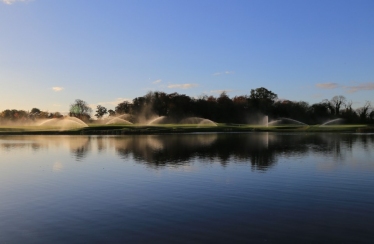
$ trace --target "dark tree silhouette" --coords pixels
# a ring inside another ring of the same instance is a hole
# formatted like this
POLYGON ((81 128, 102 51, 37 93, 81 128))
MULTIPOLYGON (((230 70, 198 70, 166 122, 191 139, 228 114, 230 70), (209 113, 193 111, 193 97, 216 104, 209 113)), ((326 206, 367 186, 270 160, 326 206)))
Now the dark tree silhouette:
POLYGON ((265 114, 269 114, 271 112, 271 108, 275 101, 278 97, 277 94, 276 94, 269 90, 263 87, 255 89, 252 89, 250 93, 249 100, 252 105, 256 109, 261 112, 265 114))
POLYGON ((114 110, 110 109, 108 110, 109 116, 115 116, 116 114, 116 112, 114 110))
POLYGON ((42 111, 40 109, 36 108, 32 108, 30 112, 32 114, 38 114, 42 111))
POLYGON ((104 115, 108 113, 107 109, 104 107, 100 105, 98 105, 97 108, 95 116, 99 119, 101 119, 104 115))
POLYGON ((126 101, 123 102, 118 104, 115 108, 115 112, 118 114, 132 113, 131 112, 132 104, 130 102, 126 101))
POLYGON ((367 101, 364 105, 364 106, 357 109, 356 108, 356 113, 358 114, 360 121, 360 122, 365 123, 366 123, 369 118, 369 116, 371 108, 371 103, 367 101))
POLYGON ((344 96, 340 95, 338 96, 334 96, 330 101, 332 107, 334 107, 335 114, 337 117, 340 113, 340 110, 341 106, 345 105, 346 99, 344 96))

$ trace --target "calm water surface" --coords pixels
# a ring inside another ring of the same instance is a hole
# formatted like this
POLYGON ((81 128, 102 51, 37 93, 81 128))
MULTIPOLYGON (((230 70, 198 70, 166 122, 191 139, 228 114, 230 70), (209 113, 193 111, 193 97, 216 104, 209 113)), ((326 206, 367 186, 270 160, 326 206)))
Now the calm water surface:
POLYGON ((289 134, 249 133, 245 134, 203 134, 130 136, 0 136, 0 243, 257 243, 374 243, 374 134, 289 134))

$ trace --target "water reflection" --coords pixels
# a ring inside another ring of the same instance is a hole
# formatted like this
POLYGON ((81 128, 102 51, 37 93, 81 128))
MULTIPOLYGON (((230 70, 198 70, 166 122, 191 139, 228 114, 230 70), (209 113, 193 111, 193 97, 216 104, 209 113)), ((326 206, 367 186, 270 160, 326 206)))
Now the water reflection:
POLYGON ((134 156, 135 160, 139 162, 146 162, 149 166, 154 167, 169 165, 180 165, 188 162, 193 157, 200 153, 207 154, 215 143, 218 137, 217 134, 190 134, 188 135, 157 135, 143 136, 117 137, 113 138, 113 145, 118 155, 122 158, 127 158, 130 154, 134 156))
POLYGON ((80 160, 84 159, 91 150, 92 143, 90 142, 91 138, 89 137, 76 137, 75 139, 71 141, 69 145, 71 153, 75 156, 76 160, 80 161, 80 160))
POLYGON ((37 151, 41 149, 47 149, 55 147, 68 147, 73 155, 78 159, 84 158, 91 150, 92 144, 91 142, 92 138, 84 136, 41 136, 4 136, 0 137, 0 148, 6 151, 17 150, 21 149, 22 150, 30 149, 33 151, 37 151))
POLYGON ((370 153, 374 143, 374 134, 368 134, 285 134, 263 133, 228 134, 213 134, 188 134, 116 136, 5 136, 0 138, 0 147, 2 151, 23 150, 29 150, 36 151, 56 147, 67 147, 74 158, 78 161, 85 159, 87 155, 93 152, 103 153, 114 149, 117 156, 123 159, 134 158, 135 162, 143 163, 152 168, 168 166, 178 166, 190 163, 194 158, 204 162, 218 162, 224 166, 230 163, 250 163, 253 170, 265 171, 277 163, 280 157, 299 156, 304 156, 311 153, 332 157, 336 162, 340 161, 356 147, 370 153))

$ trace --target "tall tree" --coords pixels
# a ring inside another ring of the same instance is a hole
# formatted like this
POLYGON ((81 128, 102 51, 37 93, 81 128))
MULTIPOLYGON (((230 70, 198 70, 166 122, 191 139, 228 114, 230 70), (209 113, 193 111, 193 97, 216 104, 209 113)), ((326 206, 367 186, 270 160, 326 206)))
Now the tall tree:
POLYGON ((256 100, 268 100, 274 102, 277 98, 277 94, 276 94, 271 91, 266 89, 267 88, 262 87, 261 88, 253 89, 251 89, 250 99, 256 100))
POLYGON ((42 111, 40 109, 36 108, 32 108, 30 112, 32 114, 38 114, 42 111))
POLYGON ((340 113, 340 110, 341 106, 345 105, 346 99, 344 96, 340 95, 338 96, 334 96, 330 101, 331 104, 334 108, 335 114, 337 117, 340 113))
POLYGON ((234 114, 233 114, 235 110, 234 109, 233 102, 228 96, 226 92, 224 90, 217 99, 218 108, 218 122, 235 122, 234 119, 235 118, 234 114))
POLYGON ((159 116, 163 116, 167 115, 168 111, 168 105, 170 101, 169 97, 166 93, 162 92, 157 92, 157 91, 153 93, 153 111, 159 116))
POLYGON ((97 105, 96 113, 95 116, 99 119, 101 119, 104 115, 108 113, 107 109, 104 107, 100 105, 97 105))
POLYGON ((249 98, 250 103, 258 110, 263 113, 268 114, 269 114, 270 111, 272 106, 277 98, 278 98, 277 94, 276 94, 269 90, 263 87, 255 89, 252 89, 249 98))
POLYGON ((344 106, 345 106, 345 109, 341 111, 341 117, 344 118, 347 123, 352 123, 357 122, 358 118, 358 116, 354 109, 352 107, 353 102, 351 101, 347 102, 346 102, 344 106))
POLYGON ((127 101, 124 101, 120 103, 115 107, 115 111, 118 115, 119 114, 131 113, 132 104, 131 103, 127 101))
POLYGON ((116 114, 116 112, 114 110, 110 109, 108 110, 109 116, 115 116, 116 114))
POLYGON ((70 105, 69 115, 73 117, 76 117, 82 120, 88 120, 90 119, 90 115, 92 111, 92 110, 85 101, 78 99, 76 99, 74 103, 70 105))
POLYGON ((357 113, 359 117, 361 122, 365 123, 368 118, 368 117, 370 113, 371 107, 371 103, 367 101, 364 105, 364 106, 357 109, 356 108, 356 113, 357 113))

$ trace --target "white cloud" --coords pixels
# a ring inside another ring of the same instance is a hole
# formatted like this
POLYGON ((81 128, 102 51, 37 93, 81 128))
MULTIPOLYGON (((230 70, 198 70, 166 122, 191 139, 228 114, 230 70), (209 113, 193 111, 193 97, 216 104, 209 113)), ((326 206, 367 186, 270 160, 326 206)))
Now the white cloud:
POLYGON ((161 82, 163 80, 159 79, 157 80, 156 80, 151 83, 156 84, 157 84, 161 82))
POLYGON ((354 86, 348 86, 344 87, 347 91, 349 93, 354 93, 358 91, 363 91, 374 90, 374 82, 367 82, 369 83, 365 83, 354 86))
POLYGON ((8 5, 10 5, 16 2, 27 2, 31 0, 1 0, 2 2, 8 5))
POLYGON ((236 73, 233 71, 225 71, 223 72, 218 72, 211 74, 214 76, 227 75, 236 73))
POLYGON ((317 87, 321 89, 335 89, 341 86, 338 85, 340 84, 329 82, 331 83, 320 83, 316 84, 316 88, 317 87))
POLYGON ((64 90, 64 88, 62 87, 52 87, 52 90, 56 92, 58 92, 64 90))
POLYGON ((166 87, 171 88, 184 89, 188 89, 198 86, 197 84, 187 83, 185 84, 171 84, 166 87))

